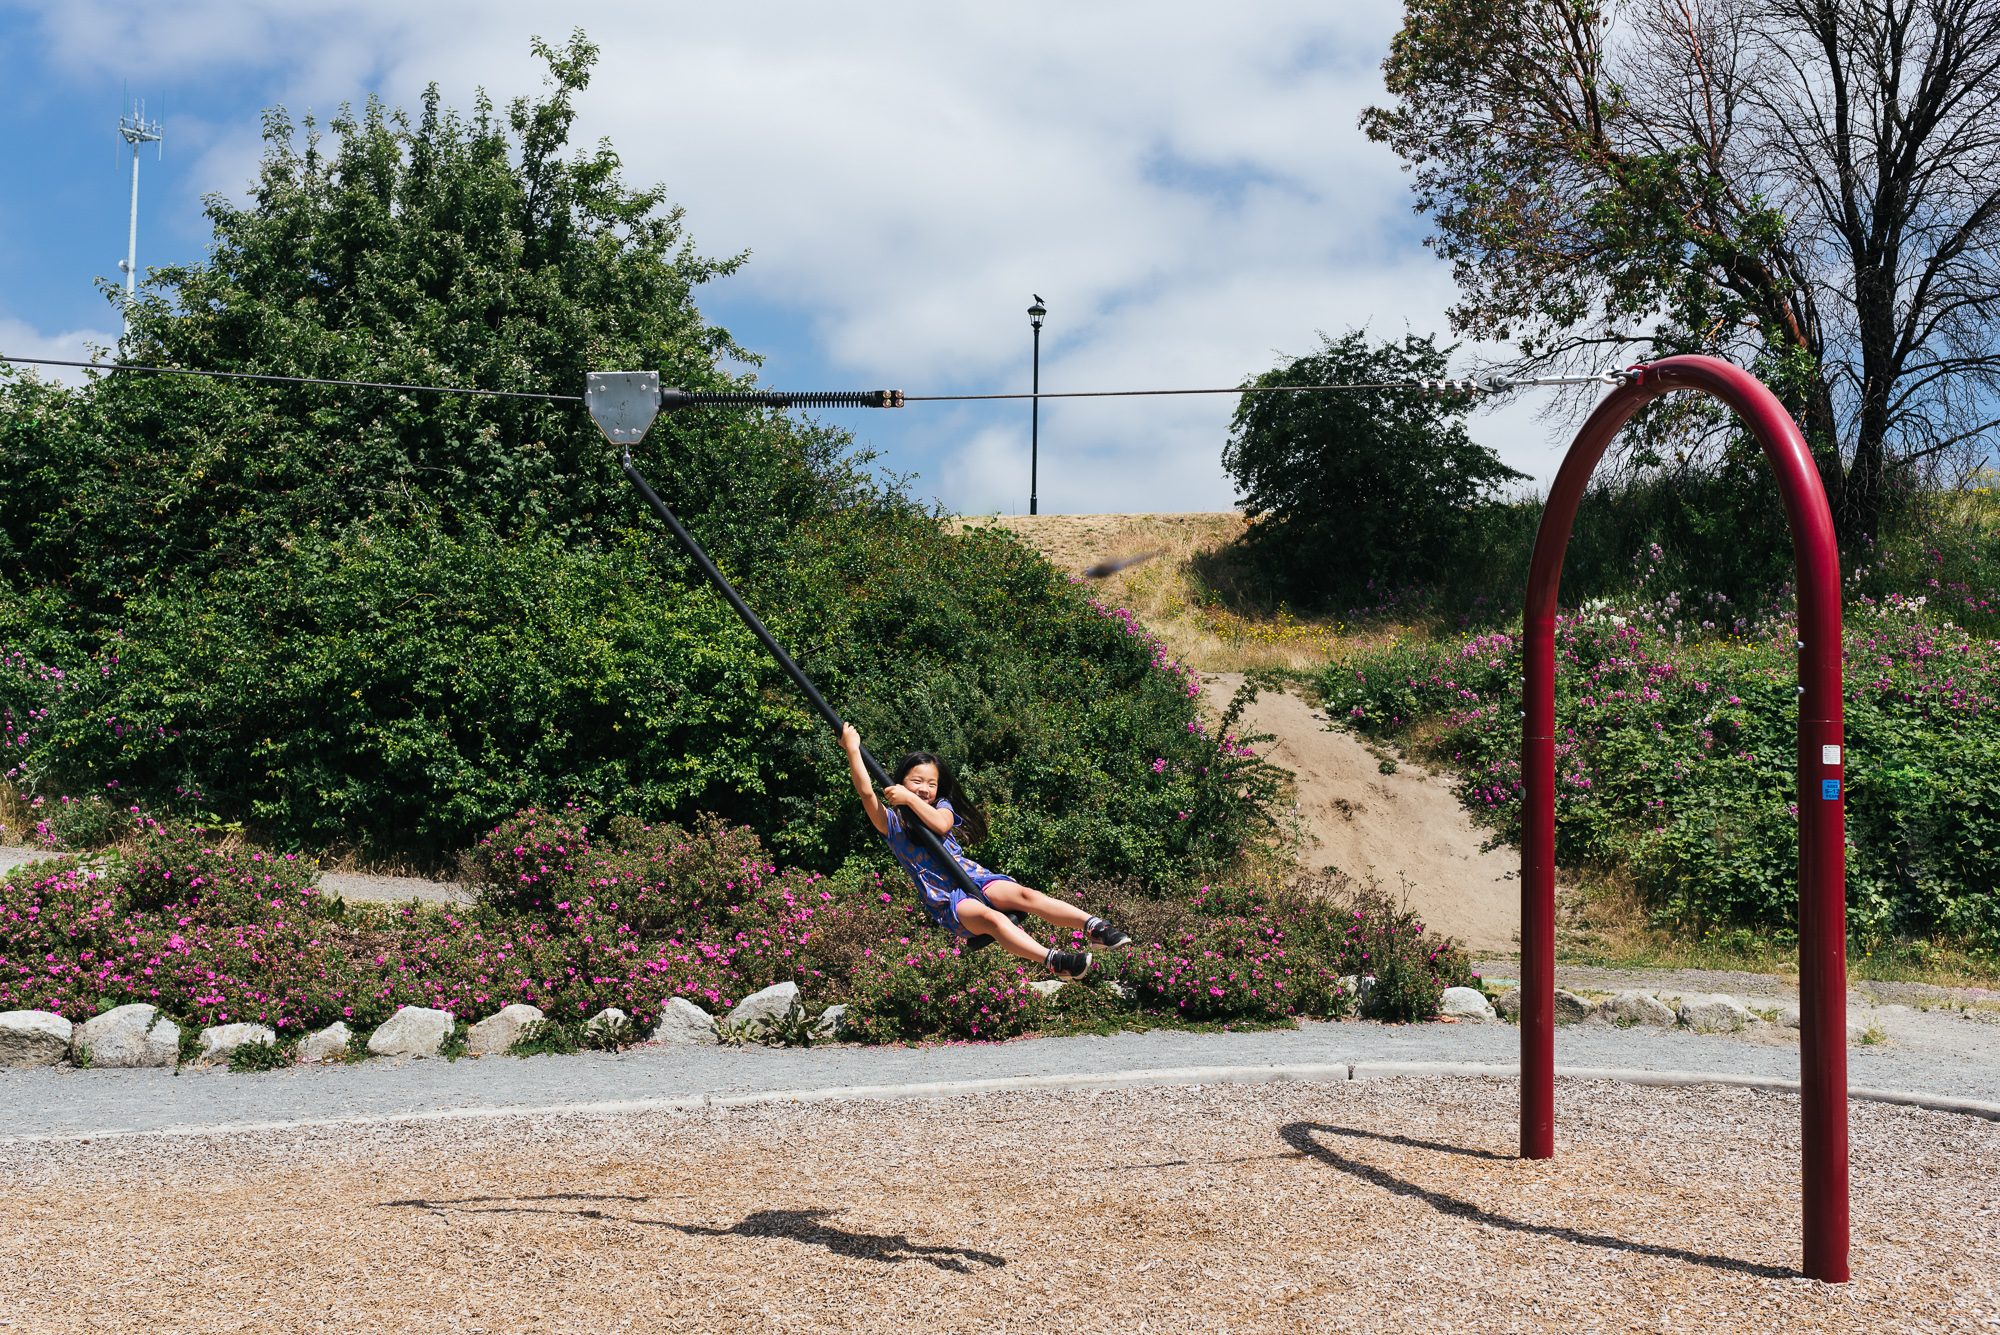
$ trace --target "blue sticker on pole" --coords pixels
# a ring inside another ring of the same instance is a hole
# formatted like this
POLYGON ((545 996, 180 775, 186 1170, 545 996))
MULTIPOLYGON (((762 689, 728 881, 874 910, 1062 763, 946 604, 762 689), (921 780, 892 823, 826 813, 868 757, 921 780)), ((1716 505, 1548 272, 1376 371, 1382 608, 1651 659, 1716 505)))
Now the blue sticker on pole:
POLYGON ((1841 780, 1837 779, 1822 780, 1822 796, 1824 800, 1836 800, 1840 797, 1841 780))

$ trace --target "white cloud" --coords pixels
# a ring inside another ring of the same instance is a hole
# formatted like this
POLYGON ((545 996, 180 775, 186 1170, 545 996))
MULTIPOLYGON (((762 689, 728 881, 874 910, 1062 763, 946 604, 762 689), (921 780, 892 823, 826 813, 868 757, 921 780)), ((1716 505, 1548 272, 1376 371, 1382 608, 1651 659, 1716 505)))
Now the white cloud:
MULTIPOLYGON (((44 357, 64 361, 107 360, 115 350, 119 335, 114 332, 84 329, 46 335, 16 318, 0 317, 0 352, 12 357, 44 357)), ((79 386, 88 379, 89 373, 80 368, 14 363, 14 371, 79 386)))
MULTIPOLYGON (((889 0, 861 7, 792 0, 734 6, 610 2, 552 11, 524 0, 418 6, 375 0, 276 7, 216 0, 142 9, 75 1, 42 9, 53 60, 74 71, 123 72, 136 50, 157 78, 253 78, 297 114, 380 92, 410 107, 433 78, 459 107, 481 83, 499 100, 540 89, 529 34, 559 40, 580 23, 605 53, 577 125, 579 142, 612 138, 635 182, 665 181, 706 253, 755 252, 728 290, 794 316, 824 375, 923 392, 1025 389, 1028 293, 1048 297, 1044 388, 1126 388, 1226 384, 1357 323, 1386 335, 1443 330, 1450 275, 1420 247, 1397 161, 1354 128, 1359 110, 1382 96, 1377 68, 1403 11, 1391 0, 1337 6, 1286 0, 1255 6, 1034 1, 1001 9, 889 0)), ((1045 404, 1043 509, 1218 509, 1234 497, 1218 463, 1232 399, 1045 404)), ((955 506, 1025 506, 1026 407, 904 410, 897 451, 955 506)), ((192 189, 241 192, 255 161, 254 127, 213 128, 192 189)), ((1515 466, 1549 476, 1551 427, 1514 408, 1474 424, 1515 466)))

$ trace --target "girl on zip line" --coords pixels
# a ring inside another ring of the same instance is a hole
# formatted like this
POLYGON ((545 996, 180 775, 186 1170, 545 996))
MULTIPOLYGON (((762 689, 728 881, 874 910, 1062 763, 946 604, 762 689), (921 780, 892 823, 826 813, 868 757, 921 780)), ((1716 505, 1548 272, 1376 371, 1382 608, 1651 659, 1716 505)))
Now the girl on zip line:
POLYGON ((1028 913, 1059 929, 1082 930, 1091 944, 1108 949, 1129 946, 1130 936, 1109 923, 973 862, 964 854, 954 832, 964 826, 977 840, 984 823, 975 812, 958 810, 953 799, 963 802, 947 768, 933 753, 919 751, 906 754, 892 773, 892 781, 877 798, 863 762, 859 732, 850 724, 843 727, 840 744, 848 759, 851 779, 871 822, 916 884, 923 907, 937 925, 960 939, 987 935, 1016 957, 1042 963, 1059 979, 1081 979, 1093 966, 1090 952, 1045 948, 1006 915, 1010 910, 1028 913), (937 836, 944 849, 980 888, 976 897, 959 888, 950 873, 913 838, 903 822, 919 820, 937 836))

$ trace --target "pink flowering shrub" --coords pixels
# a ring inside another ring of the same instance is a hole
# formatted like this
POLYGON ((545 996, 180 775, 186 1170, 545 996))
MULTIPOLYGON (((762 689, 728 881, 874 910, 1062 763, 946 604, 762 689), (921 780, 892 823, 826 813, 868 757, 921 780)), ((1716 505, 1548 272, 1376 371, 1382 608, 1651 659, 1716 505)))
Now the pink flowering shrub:
MULTIPOLYGON (((1628 867, 1659 922, 1693 927, 1732 925, 1789 941, 1796 918, 1797 627, 1785 620, 1753 628, 1665 621, 1639 609, 1596 606, 1558 620, 1556 631, 1556 854, 1567 865, 1628 867)), ((2000 645, 1941 618, 1924 598, 1891 593, 1879 602, 1857 593, 1843 615, 1844 741, 1840 791, 1848 828, 1848 922, 1858 938, 1946 935, 1978 948, 2000 950, 2000 798, 1990 778, 2000 746, 2000 645)), ((1325 671, 1319 684, 1333 716, 1372 736, 1397 737, 1423 722, 1434 757, 1458 768, 1461 800, 1504 839, 1518 843, 1522 808, 1520 647, 1515 634, 1497 632, 1375 648, 1325 671)), ((1809 799, 1829 800, 1816 782, 1809 799)))
MULTIPOLYGON (((1223 913, 1214 917, 1190 915, 1182 927, 1160 939, 1136 940, 1133 949, 1104 958, 1110 974, 1135 992, 1143 1005, 1169 1009, 1187 1020, 1273 1020, 1298 1015, 1330 1019, 1344 1012, 1347 993, 1338 983, 1337 961, 1309 948, 1283 913, 1255 904, 1248 913, 1223 913)), ((1212 891, 1205 886, 1193 896, 1197 915, 1212 891)))
MULTIPOLYGON (((405 1005, 435 1007, 471 1021, 521 1001, 567 1023, 616 1005, 645 1028, 667 998, 685 997, 715 1014, 773 982, 794 981, 811 1004, 850 1001, 850 1024, 865 1041, 1004 1038, 1034 1029, 1051 1014, 1025 983, 1041 971, 994 948, 970 954, 928 921, 902 877, 850 868, 833 877, 775 867, 749 832, 711 821, 695 832, 625 825, 600 842, 575 814, 525 811, 495 830, 466 866, 481 882, 483 903, 470 909, 348 907, 320 894, 314 865, 295 856, 213 842, 199 829, 157 826, 106 873, 86 869, 72 857, 18 869, 0 882, 0 1009, 47 1009, 80 1021, 111 1006, 141 1000, 194 1027, 253 1020, 291 1035, 341 1019, 365 1031, 405 1005)), ((1214 890, 1126 904, 1144 935, 1138 952, 1099 958, 1133 993, 1122 1007, 1169 1019, 1271 1021, 1344 1012, 1343 972, 1378 972, 1380 912, 1349 921, 1324 893, 1294 886, 1267 894, 1214 890)))
POLYGON ((1135 948, 1103 959, 1111 975, 1136 991, 1141 1001, 1191 1020, 1275 1020, 1290 1017, 1335 1018, 1354 1013, 1355 997, 1344 977, 1376 977, 1369 1014, 1389 1020, 1435 1019, 1444 987, 1475 981, 1465 951, 1449 938, 1429 935, 1415 915, 1375 890, 1356 887, 1347 877, 1322 875, 1267 889, 1204 887, 1182 900, 1150 904, 1128 894, 1111 896, 1111 913, 1134 933, 1135 948))
POLYGON ((853 966, 893 931, 910 929, 914 896, 874 873, 834 877, 775 866, 752 831, 709 818, 693 832, 621 821, 600 839, 572 808, 561 812, 523 811, 491 832, 465 862, 486 908, 532 929, 536 940, 517 946, 509 936, 497 974, 493 950, 479 952, 461 972, 492 992, 474 999, 483 1005, 495 997, 531 1001, 552 1014, 583 1015, 613 1004, 634 1014, 656 1010, 667 997, 684 996, 712 1011, 726 1009, 744 996, 778 982, 792 981, 813 1001, 844 993, 853 966), (527 962, 558 955, 540 972, 527 967, 527 962), (534 1001, 531 992, 560 1000, 534 1001))
MULTIPOLYGON (((641 1017, 678 994, 716 1011, 773 982, 794 981, 815 998, 844 987, 859 936, 882 929, 894 913, 878 877, 849 877, 837 897, 829 877, 773 869, 744 832, 713 825, 708 836, 678 837, 693 894, 678 901, 671 876, 644 882, 580 860, 568 870, 547 859, 549 898, 531 913, 514 904, 465 913, 403 908, 384 930, 350 930, 318 893, 314 868, 294 856, 205 844, 196 830, 161 830, 109 876, 87 871, 70 858, 18 870, 0 883, 0 1009, 47 1009, 81 1020, 108 1005, 143 1000, 199 1025, 253 1020, 296 1031, 343 1019, 367 1027, 409 1003, 477 1018, 519 1000, 566 1019, 617 1006, 641 1017), (739 863, 706 890, 715 868, 739 863)), ((532 833, 546 825, 539 813, 523 813, 511 833, 532 833)), ((587 850, 587 833, 579 823, 570 834, 587 850)))
POLYGON ((1043 974, 995 947, 970 953, 936 930, 917 940, 886 943, 856 969, 845 1027, 862 1042, 882 1043, 926 1038, 986 1040, 1010 1038, 1031 1030, 1044 1012, 1044 998, 1026 985, 1043 974))
POLYGON ((199 1025, 254 1021, 294 1030, 340 1017, 355 995, 354 976, 341 952, 324 940, 314 918, 320 907, 310 867, 287 855, 208 847, 192 836, 163 833, 143 846, 138 857, 111 875, 85 869, 72 857, 23 867, 0 881, 0 1009, 45 1009, 78 1021, 114 1005, 143 1000, 199 1025))
POLYGON ((119 806, 101 794, 92 794, 81 798, 64 795, 50 797, 39 795, 29 799, 28 806, 34 819, 28 842, 41 849, 53 851, 85 851, 113 842, 149 824, 139 808, 119 806))

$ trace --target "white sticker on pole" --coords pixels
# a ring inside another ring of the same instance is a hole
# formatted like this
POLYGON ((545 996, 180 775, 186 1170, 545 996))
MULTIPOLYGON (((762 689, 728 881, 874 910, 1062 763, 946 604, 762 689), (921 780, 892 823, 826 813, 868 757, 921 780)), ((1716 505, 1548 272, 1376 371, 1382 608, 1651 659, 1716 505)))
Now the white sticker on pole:
POLYGON ((1837 745, 1822 745, 1822 764, 1837 765, 1841 763, 1841 747, 1837 745))

